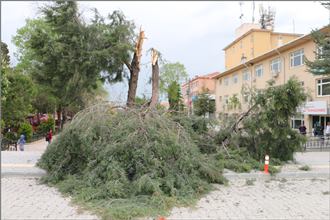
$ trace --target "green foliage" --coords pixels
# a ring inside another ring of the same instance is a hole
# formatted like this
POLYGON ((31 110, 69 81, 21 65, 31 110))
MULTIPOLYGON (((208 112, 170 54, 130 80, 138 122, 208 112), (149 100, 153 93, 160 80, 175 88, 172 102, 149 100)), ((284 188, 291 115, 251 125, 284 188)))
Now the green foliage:
POLYGON ((135 105, 138 107, 146 106, 146 105, 149 101, 144 94, 143 97, 136 97, 135 100, 135 105))
POLYGON ((299 170, 308 171, 312 169, 307 165, 303 165, 305 166, 299 167, 299 170))
POLYGON ((134 35, 133 31, 134 25, 132 22, 125 20, 123 13, 116 11, 107 17, 108 23, 95 11, 93 20, 89 23, 82 20, 82 16, 78 12, 77 2, 73 1, 57 1, 43 7, 41 11, 41 15, 38 19, 28 20, 26 26, 18 30, 17 35, 13 40, 19 51, 19 68, 24 69, 27 73, 31 74, 33 78, 41 87, 38 97, 41 101, 35 103, 37 109, 49 109, 56 103, 57 110, 65 112, 69 110, 74 113, 86 106, 86 97, 90 101, 89 94, 94 94, 95 90, 100 89, 99 83, 104 81, 113 82, 121 80, 123 76, 124 70, 123 63, 130 58, 130 53, 133 48, 132 44, 134 35))
POLYGON ((19 72, 14 71, 10 71, 8 75, 7 74, 9 84, 7 92, 6 99, 2 103, 1 108, 2 106, 2 117, 7 127, 18 127, 20 123, 25 122, 26 117, 28 116, 32 109, 31 103, 34 96, 34 92, 33 83, 30 77, 26 75, 19 72))
POLYGON ((237 95, 235 93, 233 96, 229 97, 228 102, 228 109, 229 109, 232 110, 230 109, 236 110, 234 109, 239 109, 241 108, 241 104, 237 95))
POLYGON ((197 116, 201 116, 206 117, 204 116, 208 113, 210 114, 215 112, 215 101, 211 99, 210 98, 208 92, 209 91, 203 91, 202 93, 197 96, 197 98, 194 102, 194 112, 197 116))
POLYGON ((54 133, 55 131, 55 121, 53 117, 49 116, 47 120, 46 121, 42 121, 38 127, 37 132, 37 133, 42 134, 46 134, 51 129, 54 133))
POLYGON ((175 111, 180 112, 178 111, 183 111, 184 106, 182 100, 181 90, 180 86, 177 82, 173 81, 169 86, 167 90, 168 93, 169 109, 175 111))
POLYGON ((187 80, 188 76, 188 75, 184 66, 184 65, 178 62, 174 63, 168 63, 163 65, 160 70, 160 92, 164 94, 168 94, 169 93, 168 91, 171 85, 175 82, 178 84, 182 83, 182 82, 187 80))
POLYGON ((19 135, 24 134, 25 137, 28 142, 31 138, 33 133, 33 129, 31 124, 26 122, 22 123, 19 126, 18 133, 19 135))
POLYGON ((44 153, 38 165, 46 170, 49 174, 46 181, 58 184, 62 190, 70 194, 79 201, 86 205, 100 203, 104 205, 106 200, 108 205, 105 206, 101 214, 110 218, 117 218, 128 219, 136 216, 160 213, 176 204, 191 200, 208 191, 211 187, 209 183, 220 183, 225 182, 215 160, 201 153, 190 136, 181 125, 172 120, 169 116, 150 109, 130 110, 113 109, 107 105, 98 105, 77 114, 73 120, 59 135, 44 153))
POLYGON ((4 43, 0 41, 0 45, 1 61, 1 88, 1 102, 5 101, 8 91, 9 84, 8 77, 8 73, 10 70, 9 63, 10 65, 10 59, 9 52, 7 44, 4 43))
MULTIPOLYGON (((311 61, 305 58, 305 62, 308 68, 308 71, 316 75, 329 75, 330 73, 330 38, 329 31, 323 32, 319 30, 313 30, 311 33, 313 40, 317 46, 317 50, 313 53, 315 53, 315 60, 311 61)), ((328 28, 330 27, 329 25, 328 28)))
POLYGON ((286 84, 278 86, 274 86, 271 81, 268 88, 255 94, 252 94, 252 106, 248 116, 242 120, 241 128, 235 133, 228 133, 229 128, 224 125, 224 128, 217 137, 218 143, 221 143, 224 137, 228 137, 233 146, 246 148, 253 157, 258 160, 263 160, 267 153, 271 158, 276 158, 282 161, 293 160, 293 152, 297 151, 301 148, 301 144, 305 141, 305 137, 304 137, 290 127, 289 120, 290 117, 296 114, 297 107, 299 107, 306 99, 306 95, 302 87, 298 81, 294 79, 290 79, 286 84))

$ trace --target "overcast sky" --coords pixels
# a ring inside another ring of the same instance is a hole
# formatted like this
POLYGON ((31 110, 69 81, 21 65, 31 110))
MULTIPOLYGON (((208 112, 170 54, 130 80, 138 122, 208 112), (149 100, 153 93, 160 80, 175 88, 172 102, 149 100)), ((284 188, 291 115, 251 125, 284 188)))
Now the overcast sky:
MULTIPOLYGON (((242 23, 251 22, 253 11, 253 1, 243 2, 242 6, 237 2, 222 1, 214 2, 197 1, 191 2, 179 2, 175 1, 159 2, 130 2, 84 1, 79 3, 80 10, 84 12, 87 18, 90 13, 90 9, 95 7, 103 16, 115 10, 121 9, 129 20, 134 20, 137 27, 142 26, 147 38, 144 45, 144 55, 142 61, 143 65, 140 75, 138 90, 138 95, 145 94, 150 97, 151 86, 148 81, 151 74, 150 55, 145 54, 147 50, 153 47, 159 50, 165 59, 171 62, 179 62, 184 64, 190 76, 201 75, 224 70, 224 53, 222 49, 234 39, 235 29, 242 23), (239 18, 242 10, 243 16, 242 22, 239 18)), ((263 2, 255 1, 255 21, 259 21, 259 6, 262 2, 264 7, 272 6, 276 9, 275 24, 275 31, 306 34, 312 29, 327 25, 329 21, 329 12, 317 1, 274 2, 276 1, 263 2)), ((17 1, 9 2, 1 1, 1 40, 9 45, 12 66, 18 62, 13 54, 17 49, 11 42, 12 37, 16 34, 16 30, 25 25, 25 19, 38 17, 38 8, 44 2, 21 2, 17 1)), ((107 86, 111 100, 126 99, 128 82, 107 86)))

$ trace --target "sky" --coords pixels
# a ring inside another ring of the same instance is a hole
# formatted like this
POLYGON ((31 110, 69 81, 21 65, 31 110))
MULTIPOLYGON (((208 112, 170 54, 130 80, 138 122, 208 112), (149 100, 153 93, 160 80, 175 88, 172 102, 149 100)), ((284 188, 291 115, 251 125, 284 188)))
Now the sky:
MULTIPOLYGON (((148 49, 154 48, 161 52, 164 59, 170 62, 179 62, 184 64, 190 77, 197 75, 202 75, 224 70, 224 53, 223 48, 235 39, 235 29, 243 23, 248 23, 252 22, 253 6, 253 1, 245 1, 240 5, 240 1, 181 1, 153 1, 133 1, 79 1, 78 5, 87 20, 91 14, 91 8, 96 8, 101 14, 105 16, 115 10, 121 10, 129 20, 133 20, 137 26, 136 33, 141 26, 147 38, 144 43, 143 50, 142 65, 138 84, 137 95, 145 94, 147 97, 151 96, 151 86, 148 82, 151 76, 150 54, 146 54, 148 49), (239 19, 242 12, 243 18, 239 19)), ((292 2, 276 1, 255 1, 255 9, 254 14, 255 22, 259 22, 259 5, 262 4, 264 8, 272 7, 276 10, 275 21, 275 31, 280 32, 307 34, 313 29, 325 26, 329 21, 329 11, 322 6, 318 1, 296 1, 292 2)), ((14 54, 17 50, 11 41, 18 28, 24 27, 26 18, 35 18, 41 15, 37 9, 45 2, 29 1, 1 1, 1 40, 9 45, 12 66, 18 62, 14 54)), ((128 86, 127 81, 113 85, 106 85, 110 100, 115 101, 126 100, 128 86)))

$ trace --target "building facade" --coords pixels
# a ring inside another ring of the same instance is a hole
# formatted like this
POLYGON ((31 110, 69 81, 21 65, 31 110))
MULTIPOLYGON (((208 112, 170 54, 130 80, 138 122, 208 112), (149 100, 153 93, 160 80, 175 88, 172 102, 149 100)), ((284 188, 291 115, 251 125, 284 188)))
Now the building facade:
POLYGON ((205 75, 199 76, 197 75, 192 79, 185 83, 181 85, 181 89, 184 103, 188 110, 188 112, 192 113, 194 108, 193 107, 193 101, 196 100, 197 96, 204 91, 208 91, 207 92, 212 100, 213 99, 215 98, 215 81, 216 81, 213 77, 220 74, 218 73, 220 72, 216 72, 205 75))
MULTIPOLYGON (((280 85, 285 83, 293 76, 299 80, 307 93, 310 95, 302 110, 298 111, 296 116, 291 119, 291 124, 293 128, 298 128, 303 121, 307 128, 307 132, 312 132, 312 130, 318 122, 325 127, 326 122, 330 121, 330 76, 316 76, 308 72, 303 59, 314 60, 318 49, 312 39, 310 34, 301 36, 299 35, 292 35, 285 39, 289 42, 282 41, 282 43, 277 45, 267 37, 263 40, 255 42, 255 46, 262 47, 257 44, 268 44, 263 46, 265 50, 253 50, 258 52, 248 59, 242 61, 238 60, 240 53, 232 56, 226 53, 226 63, 229 68, 225 71, 215 76, 216 82, 215 101, 216 99, 216 112, 228 114, 241 112, 245 110, 249 107, 249 97, 245 96, 242 89, 249 89, 253 88, 258 89, 262 89, 266 88, 269 80, 274 80, 276 85, 280 85), (240 105, 233 108, 230 104, 234 100, 239 101, 240 105), (295 39, 289 40, 290 37, 295 39)), ((257 37, 256 33, 264 33, 257 30, 252 29, 240 37, 252 35, 257 37)), ((329 27, 325 27, 320 30, 329 33, 329 27)), ((284 37, 290 35, 280 34, 284 37)), ((231 49, 226 47, 225 50, 231 49)))

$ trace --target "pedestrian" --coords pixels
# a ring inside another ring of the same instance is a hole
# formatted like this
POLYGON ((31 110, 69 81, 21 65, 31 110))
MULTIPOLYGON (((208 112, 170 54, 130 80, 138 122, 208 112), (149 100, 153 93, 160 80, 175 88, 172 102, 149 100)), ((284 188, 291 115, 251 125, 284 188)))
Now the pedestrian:
POLYGON ((330 122, 327 122, 325 133, 328 140, 330 136, 330 122))
POLYGON ((306 135, 306 126, 304 125, 304 121, 300 126, 299 128, 300 134, 305 135, 306 135))
POLYGON ((52 139, 52 129, 50 129, 46 136, 46 142, 47 140, 49 145, 50 144, 52 139))
POLYGON ((25 136, 22 134, 17 142, 18 147, 17 150, 18 151, 24 151, 24 145, 26 141, 25 140, 25 136))

